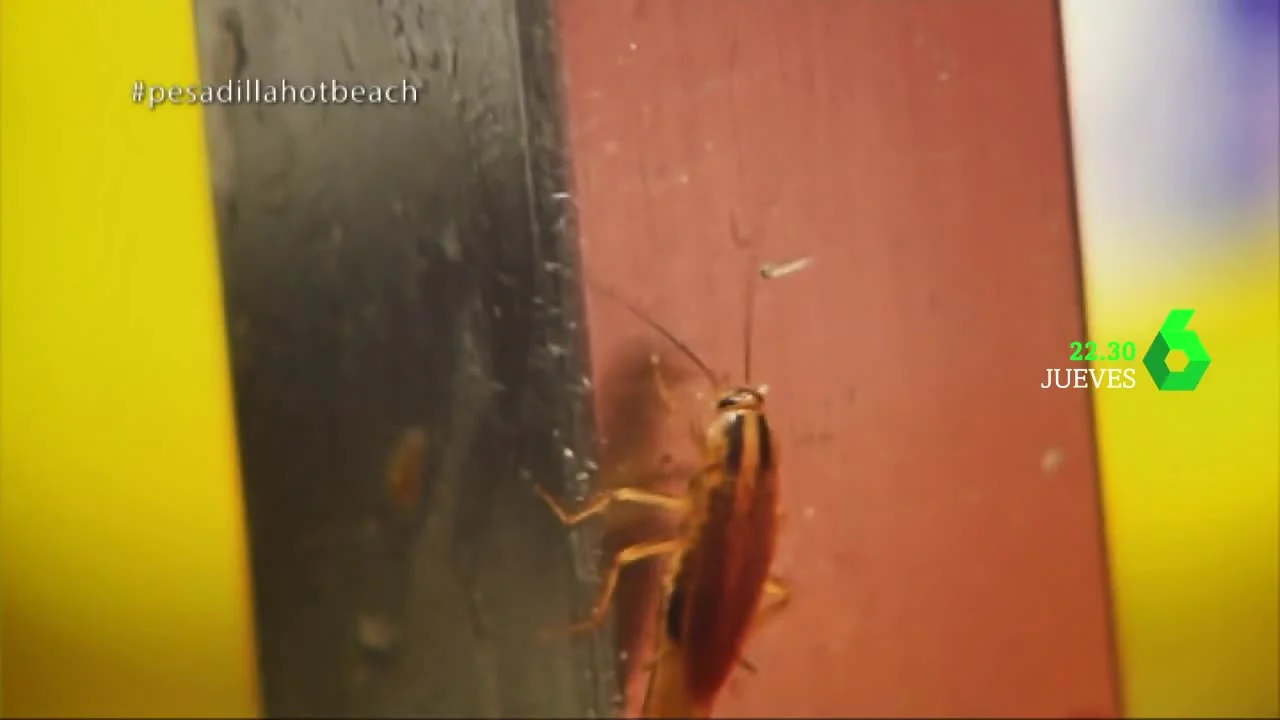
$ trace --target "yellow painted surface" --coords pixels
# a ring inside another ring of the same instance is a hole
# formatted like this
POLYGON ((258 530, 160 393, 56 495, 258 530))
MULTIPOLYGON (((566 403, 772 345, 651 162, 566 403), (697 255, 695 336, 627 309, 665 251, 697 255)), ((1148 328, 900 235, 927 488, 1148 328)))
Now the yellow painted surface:
POLYGON ((1280 109, 1273 12, 1250 0, 1131 0, 1117 3, 1062 2, 1090 340, 1134 342, 1141 357, 1171 308, 1195 309, 1189 327, 1198 333, 1213 362, 1193 392, 1158 392, 1139 362, 1137 390, 1095 392, 1097 427, 1125 708, 1128 717, 1280 717, 1280 169, 1280 148, 1273 128, 1280 109))
POLYGON ((1280 287, 1275 270, 1280 259, 1274 246, 1258 245, 1255 255, 1221 266, 1207 265, 1182 277, 1166 275, 1132 283, 1128 290, 1108 289, 1105 279, 1089 283, 1091 337, 1135 341, 1143 354, 1168 310, 1176 306, 1197 309, 1189 327, 1198 332, 1213 361, 1195 392, 1157 392, 1142 369, 1138 390, 1096 392, 1096 408, 1126 712, 1129 717, 1276 717, 1280 709, 1280 384, 1280 287))
POLYGON ((188 3, 133 1, 67 4, 4 0, 0 34, 0 158, 0 510, 3 611, 0 616, 3 713, 7 716, 252 716, 258 713, 246 552, 213 220, 200 113, 190 108, 147 109, 130 102, 132 81, 191 82, 197 77, 192 10, 188 3))

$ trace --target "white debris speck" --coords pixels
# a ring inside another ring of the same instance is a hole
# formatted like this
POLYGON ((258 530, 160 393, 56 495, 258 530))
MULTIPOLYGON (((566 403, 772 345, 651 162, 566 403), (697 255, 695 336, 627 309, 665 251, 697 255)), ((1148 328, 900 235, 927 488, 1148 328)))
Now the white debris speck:
POLYGON ((800 271, 810 266, 813 262, 812 256, 795 259, 791 261, 780 263, 767 263, 761 266, 760 271, 761 276, 766 279, 774 279, 800 271))
POLYGON ((453 224, 449 224, 444 229, 438 241, 447 259, 452 262, 456 262, 460 260, 462 256, 462 247, 458 235, 458 230, 453 224))

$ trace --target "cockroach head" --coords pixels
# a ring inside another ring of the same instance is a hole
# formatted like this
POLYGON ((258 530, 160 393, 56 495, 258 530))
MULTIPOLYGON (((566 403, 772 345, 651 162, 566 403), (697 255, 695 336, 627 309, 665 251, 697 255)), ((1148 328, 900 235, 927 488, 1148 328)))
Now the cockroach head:
POLYGON ((767 386, 761 386, 757 388, 751 388, 743 387, 732 390, 721 397, 717 404, 717 409, 722 411, 731 410, 758 410, 762 408, 767 390, 767 386))

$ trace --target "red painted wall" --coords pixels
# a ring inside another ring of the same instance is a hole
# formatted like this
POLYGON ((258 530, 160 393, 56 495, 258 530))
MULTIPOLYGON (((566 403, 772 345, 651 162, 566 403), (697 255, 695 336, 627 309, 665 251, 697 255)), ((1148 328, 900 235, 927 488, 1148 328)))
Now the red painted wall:
MULTIPOLYGON (((1117 711, 1098 492, 1087 395, 1041 391, 1043 368, 1060 364, 1067 339, 1083 336, 1056 4, 1040 1, 714 0, 562 1, 559 12, 575 190, 585 271, 643 307, 717 368, 741 374, 745 282, 751 255, 730 240, 730 217, 735 217, 763 261, 813 256, 813 266, 791 277, 757 284, 752 337, 756 380, 769 383, 771 416, 781 436, 787 522, 776 567, 796 592, 793 605, 747 648, 760 673, 735 677, 717 710, 723 715, 1107 716, 1117 711)), ((645 329, 616 304, 589 292, 588 307, 604 434, 621 437, 619 377, 630 375, 642 353, 624 348, 645 329)), ((649 615, 624 599, 624 619, 649 615)))

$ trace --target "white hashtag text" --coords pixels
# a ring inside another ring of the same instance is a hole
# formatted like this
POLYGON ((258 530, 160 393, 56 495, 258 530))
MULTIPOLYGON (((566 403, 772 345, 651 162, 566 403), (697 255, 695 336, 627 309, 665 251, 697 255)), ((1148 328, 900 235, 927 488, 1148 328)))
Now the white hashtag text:
POLYGON ((332 80, 316 83, 296 84, 287 80, 267 81, 256 78, 242 78, 218 84, 196 85, 165 85, 134 81, 130 98, 134 104, 145 104, 151 111, 163 105, 235 105, 239 104, 276 105, 280 104, 387 105, 417 104, 420 88, 407 80, 387 85, 369 84, 351 85, 332 80))

